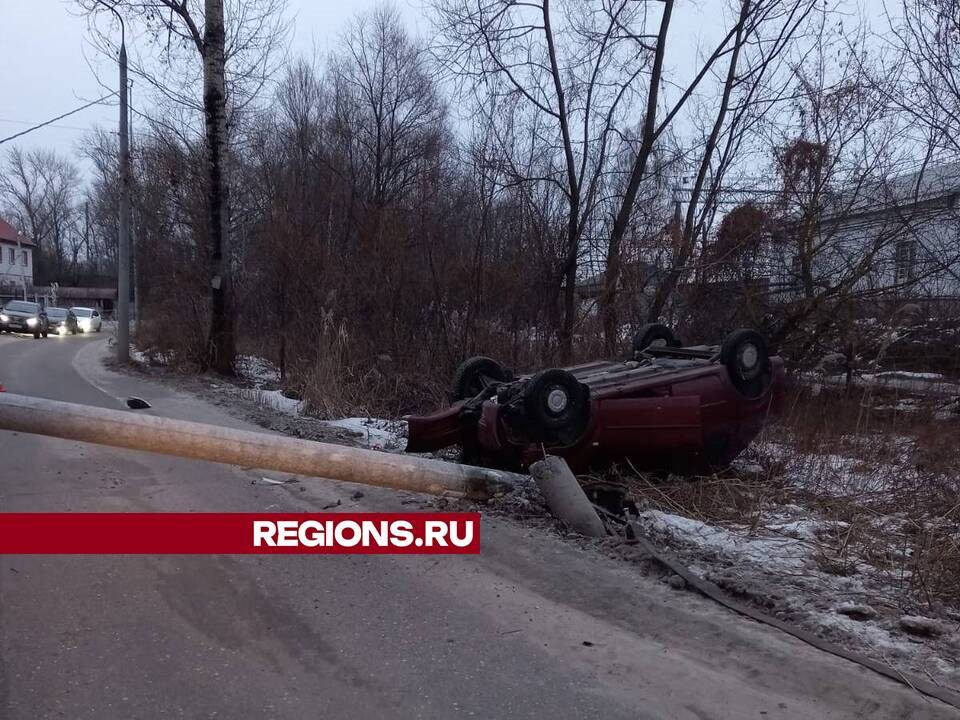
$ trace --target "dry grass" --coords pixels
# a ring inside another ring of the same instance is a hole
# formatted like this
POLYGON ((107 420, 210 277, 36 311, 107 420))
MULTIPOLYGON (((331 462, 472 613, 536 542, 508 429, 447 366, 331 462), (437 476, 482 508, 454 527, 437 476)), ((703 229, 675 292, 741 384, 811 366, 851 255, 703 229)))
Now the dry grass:
POLYGON ((738 466, 702 479, 656 478, 627 470, 618 476, 636 504, 714 524, 745 528, 748 533, 771 532, 768 523, 786 508, 803 508, 803 513, 819 523, 812 551, 821 571, 841 576, 867 575, 876 587, 885 587, 885 600, 906 612, 937 612, 946 607, 960 609, 960 438, 960 420, 935 420, 934 411, 944 398, 923 398, 910 413, 876 408, 896 408, 901 398, 860 388, 812 391, 807 386, 794 392, 782 421, 768 429, 738 466))

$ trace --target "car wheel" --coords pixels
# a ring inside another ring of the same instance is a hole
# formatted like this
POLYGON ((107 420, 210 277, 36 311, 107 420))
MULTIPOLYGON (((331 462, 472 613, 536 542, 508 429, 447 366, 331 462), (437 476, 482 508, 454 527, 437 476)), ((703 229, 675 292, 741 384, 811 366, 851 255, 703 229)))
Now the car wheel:
POLYGON ((491 382, 506 382, 512 380, 512 373, 500 363, 491 358, 483 356, 475 356, 463 362, 455 372, 451 388, 451 398, 454 402, 473 398, 480 394, 491 382))
POLYGON ((678 347, 680 344, 672 330, 668 327, 659 323, 648 323, 642 327, 638 333, 634 336, 633 343, 633 351, 634 355, 643 351, 650 347, 678 347))
POLYGON ((742 389, 748 385, 752 385, 767 372, 770 364, 768 348, 765 339, 757 331, 750 329, 740 329, 731 333, 725 338, 721 347, 720 360, 725 365, 732 380, 742 389))
POLYGON ((557 369, 550 369, 538 373, 527 382, 523 395, 523 407, 528 433, 535 442, 558 442, 571 445, 585 430, 589 419, 589 388, 581 383, 568 371, 557 369))

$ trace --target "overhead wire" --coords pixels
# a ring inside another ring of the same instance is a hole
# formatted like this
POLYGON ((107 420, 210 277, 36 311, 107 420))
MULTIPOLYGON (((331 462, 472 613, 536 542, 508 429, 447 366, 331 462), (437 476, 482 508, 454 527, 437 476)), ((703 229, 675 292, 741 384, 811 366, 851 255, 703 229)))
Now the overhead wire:
POLYGON ((22 131, 1 139, 0 140, 0 145, 47 126, 52 125, 58 121, 75 114, 95 105, 101 104, 106 100, 118 94, 114 91, 102 97, 87 103, 79 107, 45 121, 32 126, 22 131))

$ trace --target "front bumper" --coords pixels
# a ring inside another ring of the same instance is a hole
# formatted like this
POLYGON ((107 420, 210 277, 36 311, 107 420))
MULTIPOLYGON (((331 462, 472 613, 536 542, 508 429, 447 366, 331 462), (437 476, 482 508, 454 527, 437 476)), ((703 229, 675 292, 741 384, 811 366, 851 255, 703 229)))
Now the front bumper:
POLYGON ((0 329, 7 330, 11 332, 33 333, 35 329, 39 329, 39 325, 29 326, 26 321, 12 318, 10 320, 4 323, 0 324, 0 329))

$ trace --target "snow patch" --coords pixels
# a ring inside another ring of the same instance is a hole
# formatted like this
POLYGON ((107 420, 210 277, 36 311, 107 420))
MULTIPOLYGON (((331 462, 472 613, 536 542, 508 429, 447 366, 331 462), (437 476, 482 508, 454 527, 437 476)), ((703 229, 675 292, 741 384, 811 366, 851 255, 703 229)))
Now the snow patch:
POLYGON ((304 401, 286 397, 280 390, 241 389, 241 398, 252 400, 257 404, 277 411, 289 415, 298 416, 302 415, 305 408, 304 401))
POLYGON ((362 444, 371 449, 402 450, 405 445, 405 423, 377 418, 370 418, 352 417, 325 421, 325 425, 347 430, 358 435, 362 444))
POLYGON ((655 510, 641 512, 638 518, 641 524, 652 530, 671 535, 674 539, 683 541, 724 554, 731 559, 745 561, 771 568, 775 567, 794 570, 811 567, 813 563, 809 547, 797 538, 769 534, 750 536, 746 527, 740 527, 728 529, 710 525, 700 521, 655 510))
POLYGON ((256 388, 261 388, 267 385, 277 385, 280 381, 280 369, 269 361, 261 357, 250 355, 239 355, 234 362, 234 368, 238 375, 252 383, 256 388))

